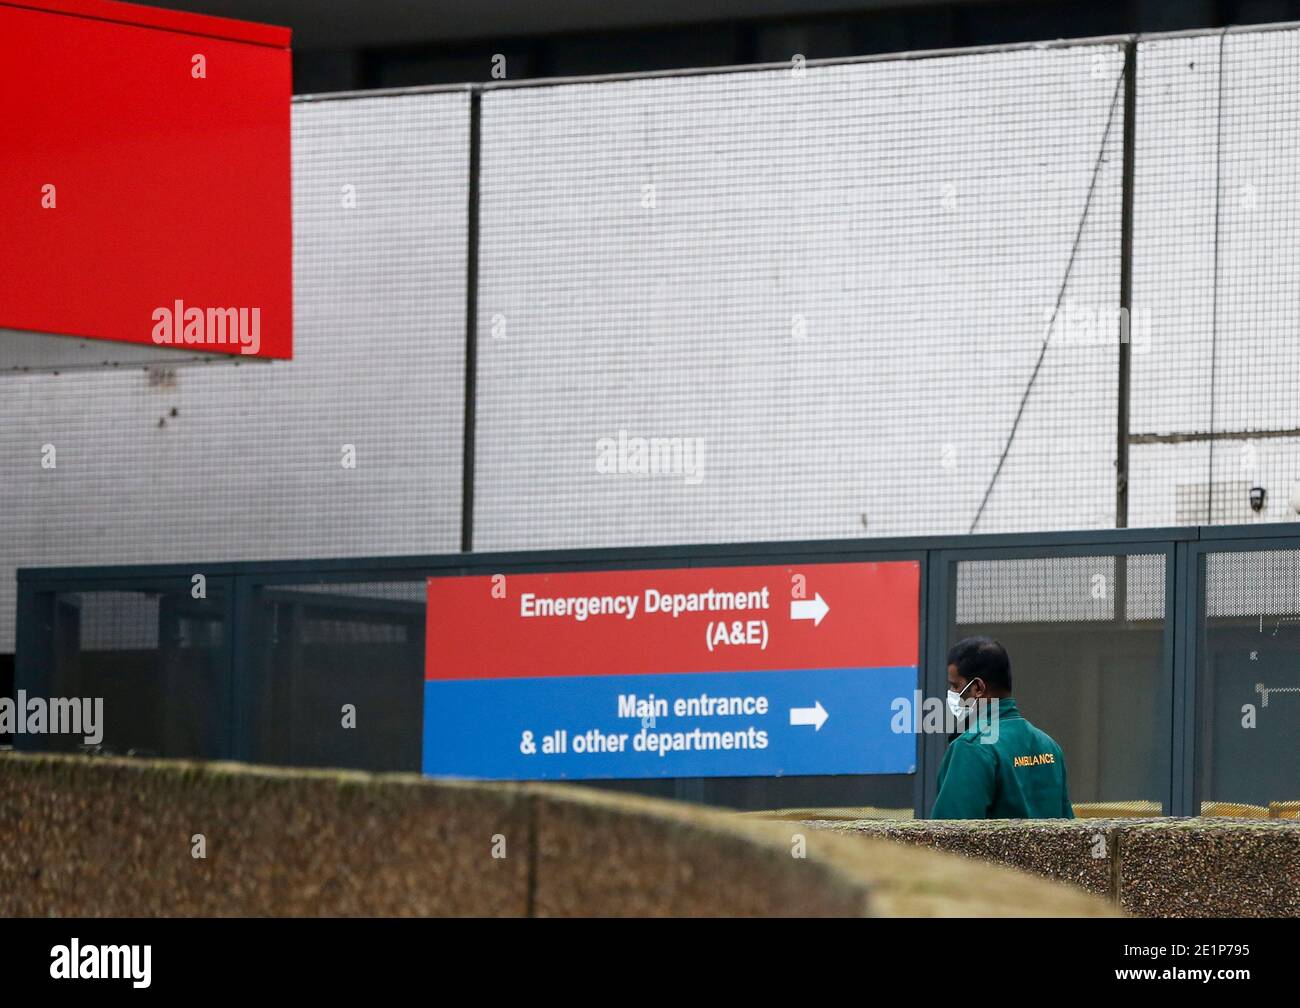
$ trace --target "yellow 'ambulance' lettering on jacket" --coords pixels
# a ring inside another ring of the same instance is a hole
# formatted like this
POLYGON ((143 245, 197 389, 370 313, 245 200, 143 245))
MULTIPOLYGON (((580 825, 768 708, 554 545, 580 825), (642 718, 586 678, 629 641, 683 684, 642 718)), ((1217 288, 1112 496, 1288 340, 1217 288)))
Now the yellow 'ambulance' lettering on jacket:
POLYGON ((938 793, 930 816, 935 819, 1072 819, 1074 815, 1068 791, 1066 758, 1057 742, 1022 717, 1013 698, 1005 697, 997 699, 998 731, 994 733, 988 723, 971 726, 948 746, 938 771, 938 793), (1035 766, 1031 773, 1021 767, 1035 766))

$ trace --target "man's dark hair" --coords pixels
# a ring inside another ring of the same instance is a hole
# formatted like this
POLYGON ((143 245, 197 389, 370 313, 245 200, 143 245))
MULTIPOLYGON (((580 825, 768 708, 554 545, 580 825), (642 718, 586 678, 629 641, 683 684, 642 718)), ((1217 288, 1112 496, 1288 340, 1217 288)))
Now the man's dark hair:
POLYGON ((978 678, 991 688, 1010 692, 1012 684, 1010 662, 1005 648, 994 639, 984 636, 976 636, 961 640, 950 649, 947 658, 947 663, 956 667, 959 674, 968 681, 978 678))

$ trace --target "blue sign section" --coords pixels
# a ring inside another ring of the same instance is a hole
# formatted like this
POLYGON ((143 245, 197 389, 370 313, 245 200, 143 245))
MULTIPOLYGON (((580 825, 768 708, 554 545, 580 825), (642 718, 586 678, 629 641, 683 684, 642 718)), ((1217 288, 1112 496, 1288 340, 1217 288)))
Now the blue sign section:
POLYGON ((916 667, 780 671, 425 681, 423 773, 435 776, 507 780, 867 774, 914 773, 916 750, 911 711, 918 677, 916 667), (895 703, 901 699, 908 704, 906 717, 897 717, 895 703), (894 731, 896 721, 906 721, 902 731, 894 731))

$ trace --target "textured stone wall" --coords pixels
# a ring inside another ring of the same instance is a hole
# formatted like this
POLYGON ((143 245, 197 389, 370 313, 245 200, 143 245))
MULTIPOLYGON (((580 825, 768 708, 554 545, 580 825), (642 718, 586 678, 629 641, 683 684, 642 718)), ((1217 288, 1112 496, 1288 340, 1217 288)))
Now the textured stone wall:
POLYGON ((615 916, 646 915, 1106 916, 1116 912, 1104 900, 1003 867, 974 874, 961 858, 867 837, 839 835, 797 823, 750 821, 714 810, 569 786, 453 783, 402 775, 276 770, 224 764, 0 754, 0 916, 371 915, 615 916), (206 858, 192 856, 201 834, 206 858))
POLYGON ((429 788, 399 777, 245 770, 235 765, 5 755, 0 766, 0 916, 51 915, 127 916, 372 914, 377 915, 522 915, 527 909, 529 804, 510 790, 447 786, 429 788), (520 845, 505 859, 487 858, 491 836, 499 834, 520 845), (195 836, 201 835, 207 857, 194 858, 195 836))
POLYGON ((1121 818, 1117 819, 953 821, 814 821, 808 825, 861 836, 882 837, 909 845, 927 847, 1016 867, 1105 897, 1130 914, 1151 917, 1300 917, 1300 821, 1289 819, 1121 818))

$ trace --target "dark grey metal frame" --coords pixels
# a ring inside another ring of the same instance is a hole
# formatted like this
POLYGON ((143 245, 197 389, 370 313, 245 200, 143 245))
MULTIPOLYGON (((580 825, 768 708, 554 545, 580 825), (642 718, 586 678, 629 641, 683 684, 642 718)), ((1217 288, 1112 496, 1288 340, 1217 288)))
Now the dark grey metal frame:
MULTIPOLYGON (((427 576, 706 566, 913 560, 921 564, 919 667, 917 687, 928 696, 942 696, 946 688, 945 657, 949 632, 955 621, 955 565, 962 561, 1046 557, 1157 554, 1165 557, 1164 669, 1172 688, 1168 806, 1174 816, 1197 813, 1197 671, 1205 650, 1205 555, 1212 552, 1300 549, 1300 523, 1222 527, 1197 527, 758 543, 388 557, 20 569, 18 575, 16 686, 34 694, 48 692, 52 641, 47 629, 53 596, 61 591, 140 590, 169 583, 188 586, 191 575, 201 572, 227 598, 226 650, 230 664, 229 730, 223 758, 248 758, 254 661, 251 636, 256 590, 262 585, 420 579, 427 576)), ((946 740, 924 734, 918 738, 913 811, 922 816, 935 798, 935 776, 946 740)), ((675 783, 678 798, 698 798, 704 781, 682 778, 675 783)))
POLYGON ((1199 670, 1207 654, 1205 599, 1207 590, 1206 557, 1212 553, 1250 552, 1300 549, 1300 543, 1290 534, 1296 524, 1277 525, 1227 526, 1204 528, 1196 540, 1185 544, 1186 558, 1183 585, 1191 597, 1181 600, 1178 615, 1182 622, 1181 687, 1180 705, 1175 708, 1176 724, 1182 734, 1182 748, 1176 752, 1175 778, 1184 815, 1196 815, 1199 811, 1202 797, 1199 771, 1201 715, 1198 698, 1199 670))
MULTIPOLYGON (((1176 597, 1181 571, 1178 561, 1179 546, 1197 533, 1196 527, 1170 530, 1133 530, 1134 534, 1117 541, 1109 537, 1092 541, 1054 542, 1055 537, 1044 536, 1040 545, 1011 548, 987 546, 972 543, 962 547, 938 550, 931 556, 934 566, 931 612, 943 613, 943 620, 930 620, 931 651, 937 657, 927 670, 926 695, 941 696, 947 688, 946 667, 941 656, 946 652, 945 636, 956 621, 956 564, 971 561, 1059 557, 1157 555, 1165 559, 1165 614, 1162 645, 1163 671, 1171 685, 1171 695, 1174 699, 1170 728, 1171 743, 1177 736, 1177 714, 1180 689, 1171 601, 1176 597)), ((941 736, 923 736, 929 763, 934 769, 924 780, 923 807, 929 808, 937 796, 936 773, 946 742, 941 736)), ((1174 775, 1175 755, 1170 752, 1170 779, 1163 803, 1174 815, 1191 814, 1179 810, 1185 807, 1179 799, 1174 775)))

